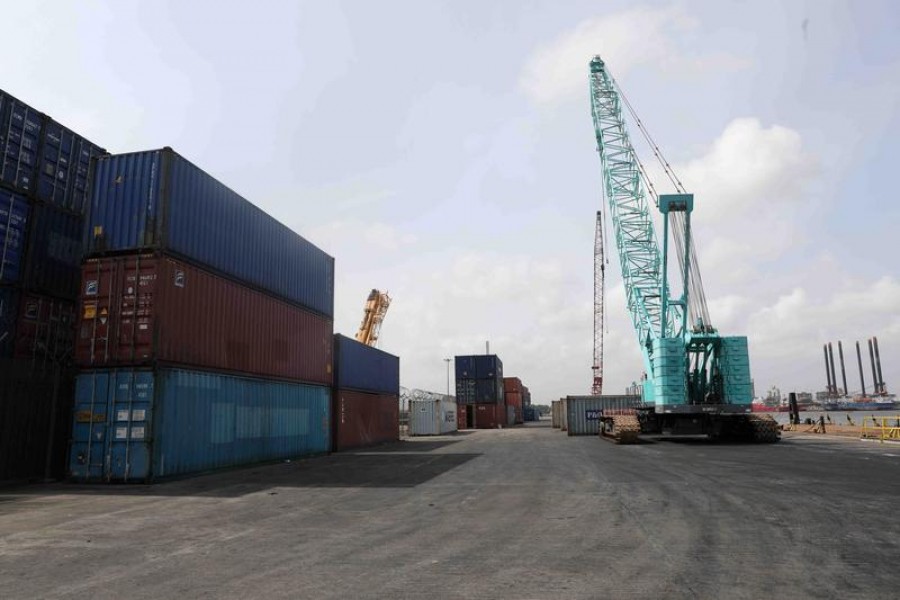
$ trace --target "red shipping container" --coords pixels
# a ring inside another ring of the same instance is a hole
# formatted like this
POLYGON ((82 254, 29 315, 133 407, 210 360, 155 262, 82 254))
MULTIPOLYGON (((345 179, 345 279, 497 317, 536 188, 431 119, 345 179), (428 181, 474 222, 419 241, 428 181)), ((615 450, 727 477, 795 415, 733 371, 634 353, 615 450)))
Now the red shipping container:
POLYGON ((78 365, 96 367, 161 363, 204 368, 328 385, 332 383, 332 355, 333 321, 222 277, 164 255, 133 254, 87 260, 82 269, 82 284, 75 357, 78 365))
POLYGON ((480 429, 492 429, 507 425, 507 409, 505 404, 479 404, 473 405, 475 416, 475 428, 480 429))
POLYGON ((361 392, 335 389, 332 401, 332 448, 336 451, 362 447, 399 440, 399 399, 397 395, 365 393, 361 392))
POLYGON ((21 298, 15 332, 14 356, 17 358, 50 363, 55 360, 64 362, 72 355, 75 333, 75 304, 72 302, 24 292, 21 298))
POLYGON ((504 388, 505 392, 521 393, 523 386, 520 378, 516 377, 506 377, 503 379, 504 383, 504 388))

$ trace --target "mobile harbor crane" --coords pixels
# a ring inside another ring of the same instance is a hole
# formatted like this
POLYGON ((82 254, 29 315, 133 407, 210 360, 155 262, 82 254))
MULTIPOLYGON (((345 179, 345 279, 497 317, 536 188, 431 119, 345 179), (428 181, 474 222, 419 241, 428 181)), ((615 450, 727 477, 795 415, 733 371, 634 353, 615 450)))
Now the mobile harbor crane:
POLYGON ((375 346, 380 332, 381 326, 391 301, 391 299, 386 292, 381 292, 374 288, 370 293, 365 304, 363 320, 356 335, 356 340, 369 346, 375 346))
POLYGON ((604 189, 620 262, 629 312, 643 356, 646 378, 643 383, 641 406, 632 414, 600 416, 600 434, 620 443, 634 443, 640 433, 674 435, 706 435, 712 438, 741 438, 759 442, 779 441, 778 427, 771 417, 751 414, 752 387, 747 340, 745 336, 723 336, 711 325, 691 233, 691 214, 695 198, 681 184, 599 56, 590 62, 590 87, 593 121, 604 178, 604 189), (623 102, 678 193, 658 195, 630 141, 622 112, 623 102), (670 229, 681 276, 679 296, 668 285, 667 268, 670 261, 670 229), (647 199, 648 192, 662 215, 663 235, 661 252, 647 199))

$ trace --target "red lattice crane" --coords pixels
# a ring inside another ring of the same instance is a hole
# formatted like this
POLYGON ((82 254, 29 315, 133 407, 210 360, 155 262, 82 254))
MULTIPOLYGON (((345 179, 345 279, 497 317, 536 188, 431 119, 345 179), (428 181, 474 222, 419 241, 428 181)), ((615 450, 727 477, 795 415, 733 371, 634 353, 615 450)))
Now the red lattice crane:
POLYGON ((596 216, 595 242, 594 249, 594 343, 592 371, 593 375, 591 390, 592 395, 602 395, 603 377, 604 316, 605 304, 604 288, 605 280, 605 263, 603 233, 602 211, 597 211, 596 216))

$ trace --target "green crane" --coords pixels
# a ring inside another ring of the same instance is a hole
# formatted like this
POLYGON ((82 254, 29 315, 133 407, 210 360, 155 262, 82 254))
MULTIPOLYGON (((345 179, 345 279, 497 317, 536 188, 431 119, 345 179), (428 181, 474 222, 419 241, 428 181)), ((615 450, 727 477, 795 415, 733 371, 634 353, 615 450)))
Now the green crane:
POLYGON ((704 434, 714 437, 744 437, 758 441, 776 441, 780 438, 773 419, 751 415, 752 385, 746 336, 721 336, 711 324, 691 232, 691 215, 695 201, 680 182, 637 116, 599 56, 590 62, 590 93, 594 128, 604 176, 604 187, 625 289, 628 310, 642 352, 646 377, 642 386, 643 403, 636 416, 620 415, 601 417, 601 433, 621 443, 635 440, 639 426, 640 433, 685 434, 704 434), (679 193, 658 196, 631 143, 623 115, 624 103, 679 193), (671 237, 681 278, 674 294, 668 283, 671 237), (648 195, 662 215, 663 231, 661 249, 656 235, 648 195))

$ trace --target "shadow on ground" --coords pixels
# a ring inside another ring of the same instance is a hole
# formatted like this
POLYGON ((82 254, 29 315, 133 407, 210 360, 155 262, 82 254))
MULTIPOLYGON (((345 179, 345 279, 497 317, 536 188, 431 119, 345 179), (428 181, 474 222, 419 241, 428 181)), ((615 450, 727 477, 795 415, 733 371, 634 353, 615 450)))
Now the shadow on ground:
POLYGON ((434 453, 434 451, 462 440, 400 442, 323 456, 224 470, 202 475, 168 480, 153 484, 85 484, 76 482, 26 485, 0 489, 0 514, 16 509, 8 503, 39 496, 75 494, 105 496, 182 496, 237 497, 279 488, 406 488, 418 486, 481 455, 480 453, 434 453))

